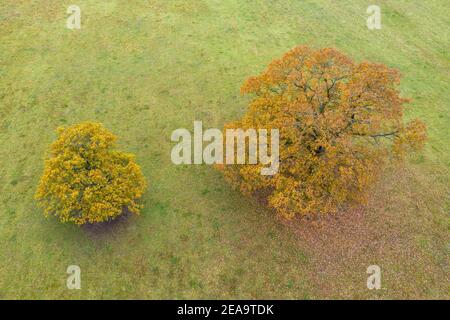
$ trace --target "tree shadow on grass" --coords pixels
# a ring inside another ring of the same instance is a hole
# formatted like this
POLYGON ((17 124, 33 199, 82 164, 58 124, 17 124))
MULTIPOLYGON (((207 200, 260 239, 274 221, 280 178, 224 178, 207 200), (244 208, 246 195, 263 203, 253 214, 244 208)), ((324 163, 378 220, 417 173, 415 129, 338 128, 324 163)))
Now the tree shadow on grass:
POLYGON ((121 215, 111 220, 103 222, 97 223, 88 223, 81 226, 81 228, 84 232, 89 240, 102 240, 108 238, 113 235, 115 235, 124 230, 130 224, 130 218, 134 215, 125 207, 121 215))

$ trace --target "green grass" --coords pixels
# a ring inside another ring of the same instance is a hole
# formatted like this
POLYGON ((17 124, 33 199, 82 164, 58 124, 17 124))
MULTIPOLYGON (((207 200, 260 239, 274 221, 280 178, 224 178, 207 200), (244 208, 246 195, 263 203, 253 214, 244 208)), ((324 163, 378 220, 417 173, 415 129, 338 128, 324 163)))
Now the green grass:
POLYGON ((0 298, 374 298, 448 298, 449 188, 450 143, 449 138, 449 48, 450 8, 441 1, 376 1, 382 8, 382 30, 369 31, 366 26, 366 9, 370 1, 305 1, 182 0, 120 1, 76 0, 82 11, 82 30, 65 29, 67 7, 75 1, 43 1, 3 0, 0 9, 0 298), (261 72, 270 61, 298 44, 306 44, 316 47, 335 47, 357 60, 377 61, 398 68, 403 74, 402 93, 413 100, 405 117, 421 117, 429 127, 429 142, 423 155, 412 156, 405 172, 392 169, 378 186, 361 219, 348 214, 335 229, 332 221, 324 221, 322 227, 307 221, 285 224, 256 202, 232 190, 211 166, 174 166, 170 160, 170 133, 178 127, 192 128, 194 120, 202 120, 205 127, 219 127, 242 114, 248 99, 239 95, 239 86, 249 76, 261 72), (142 213, 110 234, 91 238, 80 228, 44 218, 32 197, 43 168, 43 159, 57 126, 76 123, 84 120, 100 121, 119 136, 122 149, 135 153, 149 184, 142 213), (378 263, 382 269, 382 291, 369 291, 366 287, 366 267, 378 263), (80 265, 82 272, 82 290, 67 290, 65 269, 71 264, 80 265))

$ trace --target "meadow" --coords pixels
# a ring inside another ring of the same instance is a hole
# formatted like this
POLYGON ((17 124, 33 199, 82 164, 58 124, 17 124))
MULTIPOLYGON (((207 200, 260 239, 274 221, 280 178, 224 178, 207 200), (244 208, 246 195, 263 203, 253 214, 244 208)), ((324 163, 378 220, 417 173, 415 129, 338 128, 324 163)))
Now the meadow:
POLYGON ((450 8, 443 0, 411 1, 377 1, 382 11, 382 30, 369 30, 366 25, 368 1, 288 0, 170 0, 128 1, 75 0, 81 10, 81 30, 66 29, 67 7, 75 1, 44 1, 2 0, 0 11, 0 299, 131 299, 236 298, 319 299, 386 299, 449 298, 450 193, 449 86, 450 8), (202 120, 204 127, 219 128, 242 115, 250 98, 239 95, 239 88, 247 77, 260 73, 269 62, 300 43, 316 48, 335 47, 355 60, 380 62, 400 70, 403 76, 401 87, 403 96, 412 98, 405 118, 420 117, 428 126, 429 140, 423 153, 410 156, 403 167, 390 166, 373 190, 368 204, 331 217, 285 221, 253 199, 244 197, 228 185, 218 171, 207 165, 173 165, 170 158, 172 131, 178 128, 192 129, 194 120, 202 120), (91 230, 45 218, 33 198, 43 167, 43 162, 58 126, 74 124, 86 120, 99 121, 119 137, 119 149, 135 153, 149 186, 143 200, 144 208, 140 215, 114 225, 111 230, 91 230), (382 269, 382 289, 367 290, 367 266, 376 264, 382 269), (81 266, 82 290, 67 290, 67 265, 81 266))

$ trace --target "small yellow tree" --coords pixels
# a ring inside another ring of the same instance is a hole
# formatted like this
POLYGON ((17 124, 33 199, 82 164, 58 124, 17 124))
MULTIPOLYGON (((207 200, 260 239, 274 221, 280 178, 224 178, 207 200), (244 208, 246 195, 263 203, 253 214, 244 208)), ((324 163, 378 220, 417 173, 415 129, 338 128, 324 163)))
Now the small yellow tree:
POLYGON ((287 53, 281 58, 273 61, 261 75, 249 78, 240 89, 242 93, 252 94, 253 99, 241 120, 226 124, 227 128, 280 129, 280 168, 275 176, 261 176, 261 165, 230 165, 220 166, 227 180, 246 194, 258 194, 266 199, 269 205, 286 218, 302 215, 333 212, 347 203, 360 203, 366 199, 368 189, 382 167, 383 161, 390 155, 401 158, 408 149, 421 149, 426 139, 426 127, 419 119, 406 124, 403 119, 403 109, 407 100, 401 97, 397 88, 401 77, 397 71, 380 64, 365 62, 358 64, 334 49, 314 50, 306 46, 298 46, 287 53))
POLYGON ((136 201, 143 195, 146 184, 140 168, 136 163, 133 155, 113 150, 116 139, 117 138, 100 123, 84 122, 67 128, 61 127, 57 129, 58 137, 51 147, 51 157, 45 161, 45 168, 38 187, 35 197, 45 209, 46 216, 55 215, 63 222, 72 222, 79 225, 87 223, 96 223, 111 220, 122 214, 126 210, 139 215, 140 206, 136 201))

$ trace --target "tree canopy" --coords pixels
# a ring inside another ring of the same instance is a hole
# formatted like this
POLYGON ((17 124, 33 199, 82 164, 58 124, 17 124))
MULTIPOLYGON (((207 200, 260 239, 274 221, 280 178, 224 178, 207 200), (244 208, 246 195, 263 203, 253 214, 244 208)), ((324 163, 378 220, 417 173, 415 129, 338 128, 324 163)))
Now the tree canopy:
POLYGON ((248 78, 241 88, 242 94, 250 94, 253 98, 241 120, 226 124, 226 128, 278 128, 280 132, 280 166, 278 174, 271 176, 260 176, 260 165, 228 165, 220 166, 227 180, 246 194, 258 194, 266 199, 268 204, 284 217, 289 218, 299 215, 335 212, 348 203, 360 203, 366 200, 368 191, 387 159, 402 159, 407 151, 420 149, 426 141, 426 128, 423 122, 417 119, 405 124, 403 117, 404 106, 409 100, 401 97, 398 87, 400 80, 399 72, 382 64, 366 62, 356 63, 339 51, 329 48, 314 50, 306 46, 298 46, 272 62, 262 74, 248 78))

